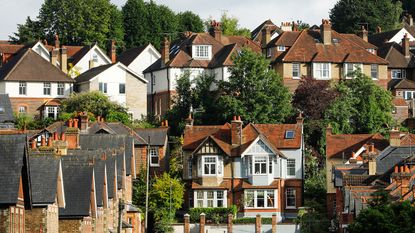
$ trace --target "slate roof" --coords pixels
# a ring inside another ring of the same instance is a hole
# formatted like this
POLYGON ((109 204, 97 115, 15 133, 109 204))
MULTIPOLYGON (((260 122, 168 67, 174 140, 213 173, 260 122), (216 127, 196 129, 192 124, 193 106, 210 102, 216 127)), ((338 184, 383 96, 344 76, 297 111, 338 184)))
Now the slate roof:
POLYGON ((380 154, 376 159, 377 166, 376 167, 376 173, 379 174, 383 174, 391 170, 396 165, 405 159, 415 155, 415 148, 411 146, 407 146, 395 147, 390 146, 383 150, 380 154))
POLYGON ((168 135, 168 129, 170 128, 165 127, 163 128, 154 128, 140 129, 136 129, 134 130, 141 138, 147 142, 149 137, 150 137, 150 146, 164 146, 167 140, 168 135))
POLYGON ((259 43, 261 43, 262 37, 262 29, 266 26, 270 28, 270 32, 272 36, 275 33, 279 33, 279 35, 282 31, 279 27, 274 24, 269 18, 268 20, 266 20, 257 27, 251 32, 251 39, 256 42, 259 43))
POLYGON ((129 49, 125 51, 118 56, 118 61, 122 63, 127 66, 129 66, 144 50, 150 45, 148 44, 146 45, 145 45, 134 48, 129 49))
POLYGON ((377 46, 381 46, 385 43, 387 42, 401 30, 401 28, 399 29, 397 29, 389 31, 373 34, 368 37, 369 43, 373 44, 377 46))
POLYGON ((399 82, 392 88, 397 89, 415 89, 415 81, 414 81, 407 79, 401 79, 403 80, 399 80, 399 82))
POLYGON ((30 156, 29 159, 31 179, 32 195, 32 202, 34 205, 45 204, 45 205, 54 203, 56 198, 57 190, 57 184, 59 164, 59 158, 50 156, 30 156))
POLYGON ((95 181, 95 189, 97 204, 98 207, 102 207, 104 203, 103 201, 104 183, 105 173, 105 169, 106 161, 97 159, 94 163, 95 181))
POLYGON ((86 82, 90 80, 106 70, 116 64, 106 64, 108 65, 104 65, 92 68, 75 78, 76 82, 79 83, 86 82))
POLYGON ((15 81, 46 82, 44 81, 53 82, 64 82, 71 83, 75 81, 70 78, 57 67, 54 66, 49 62, 44 59, 30 48, 21 51, 17 54, 8 62, 0 68, 0 80, 15 81))
POLYGON ((62 156, 62 167, 63 177, 65 188, 64 186, 66 204, 66 208, 59 208, 59 218, 75 218, 85 216, 89 216, 90 204, 90 197, 93 171, 93 167, 86 165, 84 161, 74 156, 62 156))
POLYGON ((115 168, 115 157, 111 156, 109 156, 106 161, 107 173, 107 177, 108 181, 107 185, 108 189, 108 198, 114 198, 114 190, 115 182, 114 184, 115 168))
POLYGON ((16 204, 18 200, 19 186, 20 177, 24 174, 23 169, 25 165, 26 149, 26 139, 25 135, 21 134, 22 135, 0 135, 0 185, 1 189, 0 194, 0 205, 6 204, 16 204))
POLYGON ((15 118, 14 119, 11 103, 8 94, 0 94, 0 108, 3 108, 4 112, 2 114, 0 111, 0 123, 9 122, 14 122, 15 118))
POLYGON ((414 55, 410 52, 410 57, 406 58, 403 53, 403 49, 402 46, 396 43, 387 43, 385 44, 379 48, 378 52, 378 56, 382 57, 383 58, 389 62, 388 68, 415 68, 415 59, 414 55))

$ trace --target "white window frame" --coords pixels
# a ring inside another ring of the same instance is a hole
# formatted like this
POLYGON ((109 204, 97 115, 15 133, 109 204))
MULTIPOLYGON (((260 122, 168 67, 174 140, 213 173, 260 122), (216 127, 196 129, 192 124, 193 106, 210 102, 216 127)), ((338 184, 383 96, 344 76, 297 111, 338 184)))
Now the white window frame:
POLYGON ((369 49, 365 49, 370 53, 376 55, 376 50, 372 48, 367 48, 369 49))
POLYGON ((44 111, 44 118, 48 118, 49 117, 49 113, 53 113, 53 115, 52 119, 56 120, 58 116, 59 110, 60 109, 56 106, 45 106, 44 111))
POLYGON ((51 86, 52 86, 50 82, 44 82, 43 85, 43 95, 45 95, 50 96, 51 94, 51 86))
POLYGON ((344 63, 344 77, 347 79, 353 79, 354 77, 355 76, 351 74, 359 69, 361 70, 359 71, 363 71, 363 64, 359 63, 344 63))
POLYGON ((268 173, 268 165, 269 161, 268 156, 253 156, 253 168, 252 170, 255 175, 267 175, 268 173), (257 163, 259 166, 258 165, 259 170, 257 172, 257 163), (265 170, 262 169, 266 168, 265 169, 265 170))
POLYGON ((121 95, 125 95, 126 93, 126 87, 125 83, 119 83, 119 94, 121 95), (123 84, 124 90, 123 89, 124 92, 121 92, 121 87, 123 84))
POLYGON ((392 69, 391 72, 391 78, 394 79, 405 79, 406 77, 406 70, 402 69, 392 69))
POLYGON ((227 191, 225 190, 194 190, 193 195, 194 203, 194 207, 199 208, 205 208, 212 207, 210 208, 219 207, 227 207, 227 191), (208 193, 209 193, 213 194, 213 198, 208 198, 208 193), (218 193, 222 193, 222 198, 218 198, 218 193), (221 202, 222 200, 222 206, 218 205, 220 200, 221 202), (211 204, 210 206, 207 204, 211 204), (210 203, 208 202, 211 201, 210 203))
POLYGON ((202 164, 201 170, 202 176, 222 176, 223 172, 223 165, 220 163, 222 163, 217 155, 207 155, 201 157, 201 166, 202 164), (209 164, 209 171, 207 174, 205 170, 205 165, 209 164), (213 165, 215 169, 215 173, 210 173, 210 169, 213 165), (206 162, 206 159, 213 159, 216 161, 214 162, 206 162))
POLYGON ((284 52, 286 49, 287 48, 283 45, 277 45, 277 51, 282 52, 284 52))
POLYGON ((65 83, 58 83, 57 86, 57 95, 62 96, 65 94, 65 83))
POLYGON ((286 188, 285 195, 286 193, 286 199, 285 197, 286 203, 286 209, 296 209, 296 192, 295 188, 286 188), (288 205, 289 194, 294 196, 290 198, 294 198, 294 205, 288 205))
POLYGON ((289 159, 291 158, 287 159, 287 165, 286 167, 287 177, 295 177, 296 175, 296 160, 294 159, 289 159), (295 174, 291 174, 290 171, 292 171, 293 169, 294 173, 295 174))
POLYGON ((193 58, 203 60, 207 60, 211 59, 211 53, 212 55, 211 49, 212 51, 212 46, 210 45, 193 45, 193 58))
POLYGON ((27 95, 27 82, 19 82, 19 95, 27 95))
POLYGON ((107 84, 108 83, 103 82, 99 82, 99 91, 104 94, 107 94, 108 93, 107 84))
POLYGON ((149 150, 150 162, 150 166, 153 167, 158 167, 160 162, 159 154, 158 152, 158 148, 156 147, 151 147, 149 150), (153 158, 157 158, 157 163, 153 163, 153 158))
POLYGON ((372 64, 370 65, 371 71, 371 78, 374 80, 378 80, 379 78, 379 65, 377 64, 372 64), (374 75, 375 74, 377 75, 374 75))
POLYGON ((278 189, 248 189, 244 190, 244 209, 273 209, 278 208, 278 202, 277 197, 278 199, 277 190, 278 189), (258 207, 258 192, 263 192, 264 196, 264 207, 258 207), (248 193, 252 193, 253 195, 253 206, 247 206, 247 197, 248 193), (268 194, 274 195, 273 196, 274 205, 272 206, 268 206, 268 194))
POLYGON ((407 100, 414 99, 415 97, 415 91, 404 91, 404 99, 407 100))
POLYGON ((313 78, 317 80, 330 80, 331 78, 331 63, 313 63, 313 78), (324 75, 325 72, 328 75, 324 75))
POLYGON ((300 79, 301 75, 301 67, 300 63, 292 63, 292 73, 293 79, 300 79))
POLYGON ((25 106, 19 106, 18 109, 19 114, 26 114, 27 112, 27 107, 25 106))
POLYGON ((187 162, 188 166, 188 178, 190 179, 192 178, 192 174, 193 160, 190 156, 188 159, 188 164, 187 162))

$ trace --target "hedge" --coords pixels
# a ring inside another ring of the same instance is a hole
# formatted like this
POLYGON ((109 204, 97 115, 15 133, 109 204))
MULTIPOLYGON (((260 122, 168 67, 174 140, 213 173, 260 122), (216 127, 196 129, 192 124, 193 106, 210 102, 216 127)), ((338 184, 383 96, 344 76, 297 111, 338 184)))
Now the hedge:
POLYGON ((227 218, 228 214, 233 214, 235 217, 237 210, 236 206, 232 206, 227 208, 223 207, 213 208, 191 208, 189 213, 190 217, 190 221, 193 223, 199 223, 200 221, 200 214, 203 213, 206 215, 206 222, 219 223, 227 223, 227 218))
MULTIPOLYGON (((250 217, 245 217, 243 218, 238 218, 233 220, 233 223, 236 224, 255 224, 256 220, 256 218, 254 217, 248 218, 250 217)), ((272 224, 272 218, 266 218, 262 217, 261 219, 261 223, 264 224, 272 224)))

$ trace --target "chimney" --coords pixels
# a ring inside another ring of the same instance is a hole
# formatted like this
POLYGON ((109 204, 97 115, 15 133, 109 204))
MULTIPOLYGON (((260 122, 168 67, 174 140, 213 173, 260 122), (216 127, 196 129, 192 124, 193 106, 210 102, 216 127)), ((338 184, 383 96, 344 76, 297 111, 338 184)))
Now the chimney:
POLYGON ((55 49, 59 49, 60 45, 59 37, 58 34, 55 34, 55 41, 54 39, 55 46, 54 44, 55 49))
POLYGON ((369 175, 375 175, 376 173, 376 155, 374 154, 370 154, 369 157, 368 167, 369 169, 368 168, 369 175))
POLYGON ((54 48, 53 50, 52 48, 51 55, 51 62, 53 66, 57 66, 58 57, 59 53, 59 49, 54 48))
POLYGON ((73 122, 74 122, 73 126, 74 128, 78 128, 78 122, 79 120, 78 119, 74 119, 73 122))
POLYGON ((271 35, 271 30, 269 26, 265 25, 266 26, 262 29, 261 33, 262 31, 261 45, 262 49, 265 49, 270 41, 271 35))
POLYGON ((395 128, 390 131, 390 146, 397 147, 399 147, 401 143, 400 135, 400 131, 397 129, 395 128))
MULTIPOLYGON (((83 131, 87 129, 88 129, 89 125, 89 118, 87 112, 84 112, 80 114, 80 127, 81 131, 83 131)), ((98 120, 99 122, 99 118, 100 118, 99 116, 98 120)))
POLYGON ((282 31, 292 31, 292 26, 290 22, 281 22, 281 27, 280 27, 282 31))
POLYGON ((359 30, 359 34, 358 35, 366 42, 368 42, 368 31, 364 28, 366 27, 362 26, 360 32, 359 30))
POLYGON ((37 145, 36 146, 37 143, 35 139, 34 138, 31 142, 31 149, 36 149, 37 145))
POLYGON ((46 146, 46 140, 44 135, 42 135, 41 138, 41 146, 46 146))
POLYGON ((211 20, 211 26, 209 30, 209 34, 213 37, 220 42, 221 42, 222 33, 221 24, 220 22, 216 22, 214 19, 212 22, 211 20))
POLYGON ((292 24, 292 31, 299 31, 299 28, 297 23, 293 21, 292 24))
POLYGON ((376 33, 381 33, 382 32, 382 28, 379 26, 377 26, 376 29, 376 33))
POLYGON ((402 45, 401 43, 402 49, 402 53, 404 54, 405 58, 410 58, 410 52, 409 39, 408 34, 405 34, 402 40, 402 45))
MULTIPOLYGON (((65 134, 66 140, 68 144, 68 149, 74 149, 79 148, 79 138, 80 132, 79 128, 73 126, 71 122, 75 122, 75 125, 78 126, 78 120, 76 119, 75 121, 71 119, 69 121, 69 126, 66 130, 65 134)), ((63 139, 62 140, 63 142, 63 139)))
POLYGON ((332 135, 333 134, 333 130, 330 124, 326 127, 326 135, 332 135))
POLYGON ((302 124, 304 123, 304 119, 301 112, 300 112, 297 118, 296 119, 297 124, 303 125, 302 124))
POLYGON ((110 49, 109 53, 111 61, 113 64, 116 63, 116 51, 115 40, 111 40, 110 45, 110 49))
POLYGON ((190 112, 189 115, 187 119, 185 120, 186 128, 188 127, 192 127, 194 122, 194 119, 193 121, 192 116, 190 112))
POLYGON ((409 26, 413 26, 413 19, 412 15, 409 14, 408 17, 408 22, 409 26))
POLYGON ((53 140, 56 141, 58 140, 58 132, 54 132, 53 135, 53 140))
POLYGON ((321 24, 320 31, 323 45, 331 45, 332 43, 331 22, 329 20, 325 19, 322 20, 322 26, 321 24))
POLYGON ((164 65, 169 62, 170 50, 170 42, 166 36, 164 39, 164 40, 161 45, 161 57, 163 65, 164 65))
POLYGON ((240 116, 236 117, 235 115, 233 119, 231 122, 231 138, 232 146, 237 146, 241 145, 242 141, 242 127, 243 123, 240 116))
POLYGON ((50 147, 52 147, 53 139, 50 137, 49 136, 47 146, 50 147))
POLYGON ((67 48, 63 46, 60 50, 61 54, 60 55, 60 63, 61 69, 66 75, 67 73, 67 48))

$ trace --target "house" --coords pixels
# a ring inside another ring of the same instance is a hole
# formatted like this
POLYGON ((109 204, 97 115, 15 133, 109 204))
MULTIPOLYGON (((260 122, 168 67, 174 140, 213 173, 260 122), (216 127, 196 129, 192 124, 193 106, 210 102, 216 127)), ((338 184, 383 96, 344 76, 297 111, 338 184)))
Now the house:
POLYGON ((0 67, 5 64, 15 55, 20 51, 23 49, 31 48, 32 50, 38 54, 43 58, 48 61, 50 61, 50 56, 49 49, 51 48, 47 48, 42 42, 38 41, 38 42, 27 45, 13 44, 0 44, 0 67))
MULTIPOLYGON (((284 85, 292 92, 296 91, 302 76, 310 76, 317 80, 337 80, 353 78, 352 72, 360 69, 362 73, 370 77, 379 85, 386 89, 388 83, 387 68, 388 62, 374 54, 374 46, 365 41, 357 36, 352 36, 348 34, 340 34, 332 29, 330 20, 323 20, 319 30, 285 31, 273 40, 265 41, 267 44, 265 56, 271 61, 271 65, 283 78, 284 85)), ((266 38, 271 38, 267 35, 266 38)))
POLYGON ((78 92, 82 92, 99 91, 108 96, 110 100, 115 102, 127 108, 133 119, 141 119, 142 117, 147 115, 147 95, 146 91, 147 85, 147 81, 140 75, 136 73, 120 62, 117 63, 99 66, 91 69, 83 73, 75 79, 76 81, 76 88, 78 92))
POLYGON ((32 199, 31 192, 29 164, 26 143, 26 136, 21 134, 22 135, 0 135, 0 185, 1 189, 0 196, 0 232, 25 232, 25 211, 32 208, 32 199))
POLYGON ((212 75, 218 80, 226 81, 230 75, 229 68, 232 64, 232 55, 238 52, 242 47, 246 47, 258 53, 261 53, 261 48, 258 44, 251 40, 242 36, 228 36, 222 35, 220 23, 213 21, 208 33, 197 33, 187 32, 179 39, 171 43, 167 38, 162 42, 161 49, 161 57, 149 67, 143 71, 145 79, 148 81, 147 91, 148 101, 148 113, 159 117, 164 115, 172 106, 172 100, 176 92, 177 79, 181 76, 189 71, 191 80, 203 74, 212 75))
POLYGON ((68 97, 72 91, 74 81, 70 78, 58 68, 54 66, 30 48, 21 51, 17 54, 8 62, 0 68, 0 94, 8 94, 10 99, 13 111, 20 114, 26 114, 31 116, 57 119, 61 100, 68 97))
POLYGON ((270 216, 276 212, 279 221, 295 217, 299 207, 303 205, 302 199, 303 187, 303 166, 304 162, 303 151, 303 118, 299 116, 296 124, 249 124, 244 126, 240 117, 234 117, 230 124, 210 126, 194 126, 191 118, 187 119, 187 124, 184 135, 183 152, 183 179, 186 184, 186 192, 185 203, 188 208, 197 207, 228 207, 235 204, 238 209, 238 216, 253 217, 259 214, 263 216, 270 216))
POLYGON ((125 51, 118 56, 118 61, 120 62, 129 68, 136 73, 140 75, 144 76, 143 71, 159 59, 161 58, 161 56, 159 52, 154 47, 150 42, 149 44, 142 46, 134 48, 129 49, 125 51))
POLYGON ((14 125, 15 117, 13 116, 13 112, 10 100, 8 94, 0 94, 0 129, 11 129, 15 128, 14 125))
POLYGON ((278 35, 282 33, 282 29, 277 26, 269 19, 262 23, 251 32, 251 39, 258 44, 262 45, 265 40, 265 36, 269 35, 263 30, 264 29, 269 30, 269 34, 271 40, 278 36, 278 35))

